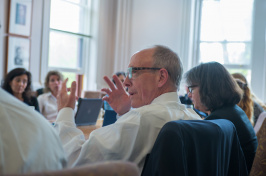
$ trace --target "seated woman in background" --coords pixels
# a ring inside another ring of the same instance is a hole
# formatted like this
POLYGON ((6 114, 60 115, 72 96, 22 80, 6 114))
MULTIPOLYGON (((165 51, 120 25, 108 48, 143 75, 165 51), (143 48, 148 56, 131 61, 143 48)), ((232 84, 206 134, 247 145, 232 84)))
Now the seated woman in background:
POLYGON ((27 69, 21 68, 16 68, 12 70, 5 76, 3 86, 2 84, 2 88, 14 96, 18 99, 22 101, 30 106, 33 106, 36 111, 39 111, 39 107, 38 102, 36 97, 32 96, 31 95, 32 92, 31 87, 31 73, 26 70, 27 69))
POLYGON ((254 112, 253 114, 253 101, 251 96, 251 92, 248 86, 242 81, 238 79, 235 79, 238 85, 243 91, 243 95, 240 101, 237 105, 243 110, 244 110, 244 111, 249 119, 252 125, 254 125, 253 116, 254 112))
MULTIPOLYGON (((261 113, 266 110, 266 106, 261 100, 257 98, 255 94, 251 92, 251 95, 253 103, 253 117, 254 125, 255 127, 258 118, 261 113)), ((245 83, 249 88, 248 83, 244 75, 240 73, 235 73, 231 75, 236 79, 239 79, 245 83)))
MULTIPOLYGON (((118 76, 119 80, 123 83, 126 78, 126 76, 125 72, 121 71, 122 72, 116 72, 115 74, 118 76)), ((104 102, 104 110, 113 110, 111 106, 105 101, 104 102)), ((114 80, 112 80, 114 84, 115 84, 114 80)))
POLYGON ((40 108, 40 112, 51 122, 54 122, 56 119, 58 111, 57 110, 57 96, 63 80, 63 76, 60 72, 56 71, 49 71, 46 76, 45 81, 45 86, 44 91, 45 93, 38 96, 38 100, 40 108))
POLYGON ((258 143, 253 127, 244 111, 236 104, 241 100, 242 92, 236 82, 227 70, 220 63, 214 62, 210 62, 208 63, 204 63, 197 66, 188 71, 185 76, 189 91, 188 95, 191 99, 193 103, 195 108, 199 110, 208 114, 207 118, 204 120, 225 119, 231 121, 235 125, 238 136, 245 158, 248 171, 249 173, 253 163, 258 143))

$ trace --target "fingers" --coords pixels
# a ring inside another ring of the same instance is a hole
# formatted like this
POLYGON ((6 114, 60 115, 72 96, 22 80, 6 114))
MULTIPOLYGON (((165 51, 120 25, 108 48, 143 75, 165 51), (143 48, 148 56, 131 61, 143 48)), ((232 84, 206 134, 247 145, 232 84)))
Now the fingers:
POLYGON ((100 90, 108 94, 109 96, 111 92, 111 90, 107 88, 104 88, 100 90))
POLYGON ((67 88, 66 83, 67 85, 68 78, 66 78, 63 82, 61 88, 61 92, 67 92, 67 88))
POLYGON ((113 75, 113 78, 117 88, 120 89, 124 89, 123 86, 122 82, 120 80, 117 75, 113 75))
POLYGON ((103 77, 105 78, 103 78, 110 88, 111 90, 115 90, 115 86, 113 82, 106 76, 103 77))
POLYGON ((109 101, 109 97, 107 96, 105 96, 101 99, 104 101, 110 102, 109 101))
POLYGON ((76 89, 76 81, 73 81, 71 85, 70 91, 70 95, 71 97, 75 97, 76 89))

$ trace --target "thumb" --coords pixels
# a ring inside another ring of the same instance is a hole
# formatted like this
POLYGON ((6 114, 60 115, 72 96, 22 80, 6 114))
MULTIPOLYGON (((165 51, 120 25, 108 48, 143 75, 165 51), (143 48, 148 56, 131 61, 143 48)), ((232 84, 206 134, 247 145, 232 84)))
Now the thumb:
POLYGON ((76 94, 76 83, 74 80, 71 85, 69 99, 69 106, 73 108, 74 110, 75 106, 76 98, 75 92, 76 94))
POLYGON ((70 94, 71 98, 73 95, 75 98, 76 88, 76 81, 74 81, 71 83, 70 94))

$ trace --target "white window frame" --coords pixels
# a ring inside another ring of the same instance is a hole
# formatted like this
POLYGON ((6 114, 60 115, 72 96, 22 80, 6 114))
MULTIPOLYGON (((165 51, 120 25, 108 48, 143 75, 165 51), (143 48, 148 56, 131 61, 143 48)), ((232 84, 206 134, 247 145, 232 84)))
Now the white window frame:
MULTIPOLYGON (((219 43, 223 45, 226 45, 228 43, 232 43, 232 41, 201 41, 200 38, 201 19, 202 1, 204 0, 198 0, 197 3, 197 8, 200 8, 196 10, 198 18, 196 19, 197 21, 195 22, 197 25, 196 45, 196 54, 194 60, 196 61, 194 62, 197 66, 199 63, 200 56, 199 58, 200 50, 200 43, 219 43)), ((222 64, 228 69, 250 69, 252 72, 251 68, 252 60, 249 65, 247 64, 222 64)), ((252 39, 251 37, 251 41, 233 41, 233 43, 248 43, 252 45, 252 39)))
MULTIPOLYGON (((251 62, 249 66, 243 65, 232 65, 224 64, 225 68, 243 69, 243 68, 251 70, 251 81, 250 86, 252 90, 256 95, 258 97, 266 104, 266 22, 264 17, 266 16, 266 1, 262 0, 254 0, 253 19, 252 35, 251 48, 251 62)), ((202 0, 192 0, 192 19, 191 17, 192 23, 191 28, 192 28, 191 32, 192 40, 191 39, 192 44, 191 62, 189 66, 193 67, 199 64, 199 54, 200 32, 200 26, 201 14, 202 0)))
MULTIPOLYGON (((88 35, 79 34, 66 31, 59 30, 50 28, 50 12, 51 0, 47 0, 43 1, 43 29, 42 34, 43 32, 42 39, 42 45, 41 64, 42 64, 41 71, 41 83, 43 84, 46 75, 48 71, 53 70, 57 70, 63 72, 71 72, 77 74, 84 75, 86 72, 86 66, 88 65, 90 56, 89 54, 90 42, 92 36, 88 35), (88 42, 84 41, 83 46, 81 65, 81 67, 76 69, 65 68, 55 67, 50 67, 48 66, 49 48, 49 42, 50 30, 54 31, 58 31, 67 34, 74 34, 78 36, 89 38, 88 42)), ((92 26, 90 25, 84 25, 90 27, 92 26)), ((82 20, 85 21, 87 20, 82 20)))

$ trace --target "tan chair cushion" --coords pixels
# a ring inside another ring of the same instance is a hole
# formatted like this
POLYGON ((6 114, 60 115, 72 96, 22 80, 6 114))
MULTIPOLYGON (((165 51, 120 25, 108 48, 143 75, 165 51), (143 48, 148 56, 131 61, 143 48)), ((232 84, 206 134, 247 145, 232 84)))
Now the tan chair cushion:
MULTIPOLYGON (((58 171, 52 171, 39 173, 23 174, 12 174, 12 175, 13 176, 137 176, 139 175, 139 171, 136 165, 136 164, 128 162, 122 161, 111 161, 107 162, 104 162, 93 164, 83 166, 69 169, 65 169, 58 171)), ((6 176, 11 176, 11 175, 5 175, 6 176)))
POLYGON ((101 98, 106 95, 104 92, 98 91, 83 91, 83 96, 81 97, 88 98, 101 98))

